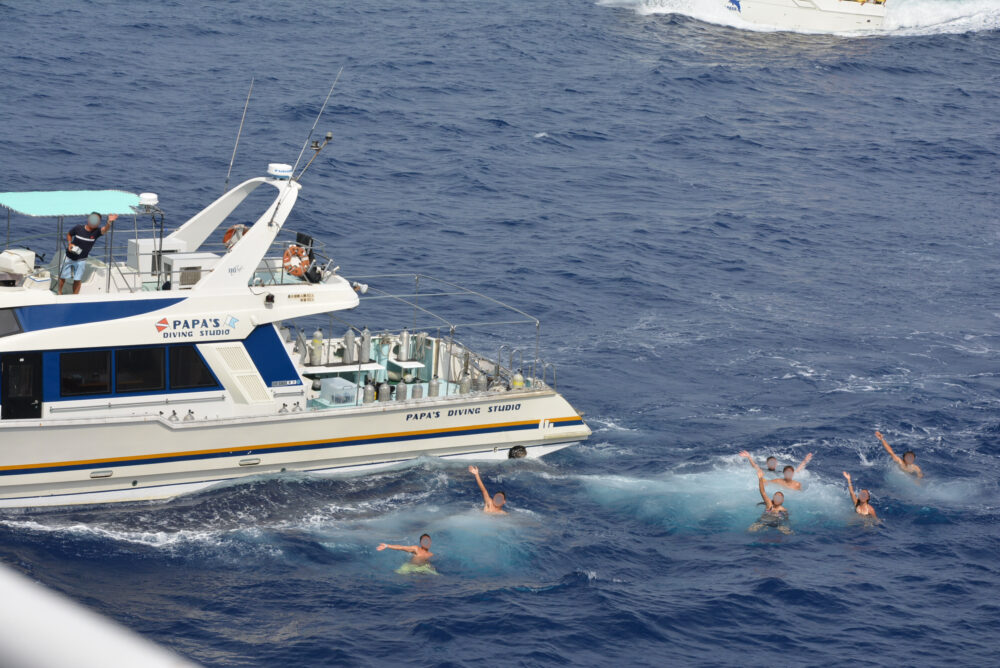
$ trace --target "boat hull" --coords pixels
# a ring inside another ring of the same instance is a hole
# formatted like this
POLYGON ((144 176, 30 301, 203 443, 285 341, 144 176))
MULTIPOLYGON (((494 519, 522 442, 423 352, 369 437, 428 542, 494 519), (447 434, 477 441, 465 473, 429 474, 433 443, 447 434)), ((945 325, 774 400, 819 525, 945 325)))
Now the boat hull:
POLYGON ((726 0, 728 9, 737 13, 746 21, 775 27, 785 30, 816 32, 849 32, 881 29, 885 15, 885 4, 877 4, 869 2, 863 4, 852 0, 726 0))
POLYGON ((530 456, 539 456, 587 438, 591 431, 560 394, 547 390, 474 394, 253 418, 175 422, 154 418, 112 418, 41 423, 29 420, 8 420, 0 428, 4 448, 0 460, 0 507, 52 506, 163 499, 248 476, 289 471, 345 471, 389 465, 419 457, 507 458, 511 447, 524 446, 530 456))

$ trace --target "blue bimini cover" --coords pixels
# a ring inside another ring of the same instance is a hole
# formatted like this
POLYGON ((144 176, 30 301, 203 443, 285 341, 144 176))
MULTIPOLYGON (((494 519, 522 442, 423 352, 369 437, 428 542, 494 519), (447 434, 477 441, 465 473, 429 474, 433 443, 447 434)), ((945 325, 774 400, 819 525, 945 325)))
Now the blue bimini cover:
POLYGON ((94 212, 102 214, 133 214, 133 207, 139 204, 138 194, 117 190, 99 190, 97 191, 56 191, 10 192, 0 193, 0 205, 20 214, 37 217, 84 216, 94 212))

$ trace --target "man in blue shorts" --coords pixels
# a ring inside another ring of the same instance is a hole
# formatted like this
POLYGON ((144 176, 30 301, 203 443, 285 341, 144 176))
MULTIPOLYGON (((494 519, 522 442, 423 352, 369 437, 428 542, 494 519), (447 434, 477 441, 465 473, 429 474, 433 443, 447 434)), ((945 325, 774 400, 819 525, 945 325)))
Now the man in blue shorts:
POLYGON ((68 277, 73 277, 73 294, 79 293, 86 264, 86 260, 97 239, 108 231, 118 216, 114 214, 109 215, 107 224, 101 228, 101 214, 94 212, 89 214, 86 225, 78 225, 72 228, 67 235, 67 244, 66 259, 61 270, 57 294, 62 295, 65 281, 68 277))

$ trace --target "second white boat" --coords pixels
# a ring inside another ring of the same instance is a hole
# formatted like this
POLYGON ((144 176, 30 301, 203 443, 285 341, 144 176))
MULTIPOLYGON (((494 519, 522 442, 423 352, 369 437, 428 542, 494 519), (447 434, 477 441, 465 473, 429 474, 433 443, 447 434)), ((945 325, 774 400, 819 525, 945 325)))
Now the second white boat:
POLYGON ((855 0, 719 0, 725 3, 728 10, 738 13, 743 20, 784 30, 831 33, 876 30, 882 27, 886 12, 885 0, 862 2, 855 0))

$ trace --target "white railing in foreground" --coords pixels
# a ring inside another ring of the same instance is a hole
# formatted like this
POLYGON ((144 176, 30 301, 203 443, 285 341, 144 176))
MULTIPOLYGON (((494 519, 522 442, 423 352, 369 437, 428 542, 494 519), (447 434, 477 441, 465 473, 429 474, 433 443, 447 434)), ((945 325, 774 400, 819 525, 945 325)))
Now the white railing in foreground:
POLYGON ((188 668, 196 665, 73 601, 34 582, 5 565, 0 565, 0 591, 4 591, 4 605, 0 606, 0 665, 24 668, 106 668, 110 666, 141 666, 145 668, 188 668))

